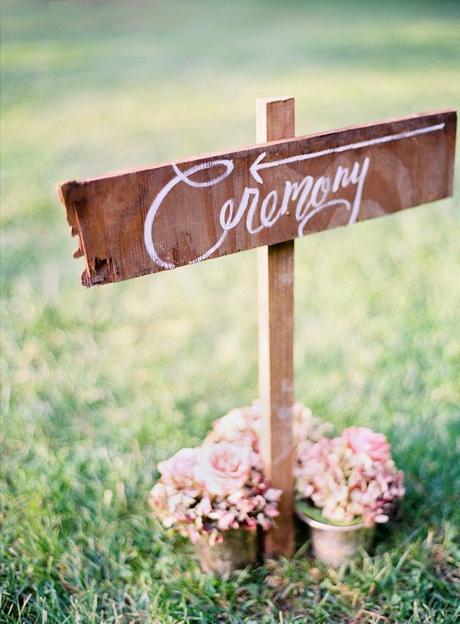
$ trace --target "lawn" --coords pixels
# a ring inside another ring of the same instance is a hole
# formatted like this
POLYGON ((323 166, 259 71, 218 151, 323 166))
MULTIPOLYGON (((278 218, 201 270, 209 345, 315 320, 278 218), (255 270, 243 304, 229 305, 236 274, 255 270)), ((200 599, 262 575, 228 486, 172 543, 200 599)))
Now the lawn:
POLYGON ((460 104, 460 6, 458 2, 353 2, 249 1, 51 2, 2 2, 2 350, 0 514, 0 623, 216 623, 455 623, 460 617, 460 197, 296 241, 296 397, 339 428, 352 423, 371 426, 388 434, 397 463, 406 473, 407 492, 399 521, 381 529, 373 552, 344 570, 331 571, 309 558, 305 532, 298 530, 298 552, 293 559, 276 561, 223 582, 201 574, 187 542, 166 532, 149 515, 145 499, 156 477, 156 464, 182 446, 198 444, 213 420, 235 406, 248 404, 257 394, 256 255, 248 252, 171 272, 89 290, 80 287, 81 260, 71 259, 75 247, 54 187, 61 181, 251 144, 254 139, 254 99, 274 95, 296 96, 298 134, 460 104))

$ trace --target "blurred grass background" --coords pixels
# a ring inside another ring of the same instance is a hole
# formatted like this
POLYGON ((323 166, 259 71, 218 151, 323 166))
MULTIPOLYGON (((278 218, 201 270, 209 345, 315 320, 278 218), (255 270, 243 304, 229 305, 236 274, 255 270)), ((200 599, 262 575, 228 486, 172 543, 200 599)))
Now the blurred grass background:
POLYGON ((55 189, 56 182, 251 144, 254 140, 254 98, 295 95, 298 134, 444 107, 458 107, 460 100, 460 6, 458 2, 309 2, 301 0, 101 2, 29 2, 2 2, 2 348, 0 520, 0 622, 168 622, 440 622, 457 622, 460 585, 460 288, 459 197, 383 219, 306 238, 296 243, 296 397, 335 425, 365 424, 387 433, 397 461, 407 474, 407 492, 400 522, 382 529, 374 555, 335 574, 307 558, 304 547, 294 560, 275 562, 224 583, 201 575, 185 541, 167 535, 147 514, 146 495, 156 476, 156 463, 184 445, 198 444, 212 421, 232 407, 249 403, 257 393, 257 325, 255 253, 249 252, 165 274, 86 291, 79 284, 82 262, 71 258, 74 247, 55 189))

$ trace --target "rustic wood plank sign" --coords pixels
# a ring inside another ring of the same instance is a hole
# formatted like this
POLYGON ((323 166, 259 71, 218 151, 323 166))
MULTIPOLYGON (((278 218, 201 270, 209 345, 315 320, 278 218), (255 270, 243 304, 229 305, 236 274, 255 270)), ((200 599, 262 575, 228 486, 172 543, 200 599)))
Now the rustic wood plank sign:
POLYGON ((456 119, 455 111, 443 111, 429 114, 417 115, 335 131, 268 143, 227 153, 161 165, 152 168, 79 182, 68 182, 59 187, 72 230, 81 239, 77 255, 84 255, 86 269, 82 277, 84 285, 105 284, 194 263, 256 247, 283 242, 308 234, 395 212, 451 195, 452 188, 456 119))
POLYGON ((265 551, 267 555, 292 554, 294 547, 292 520, 293 508, 292 449, 293 361, 293 277, 294 239, 309 234, 370 219, 443 198, 452 195, 456 128, 456 113, 452 110, 438 111, 301 137, 294 138, 294 101, 291 97, 257 101, 257 146, 79 182, 65 182, 59 188, 73 236, 79 237, 79 247, 73 256, 84 257, 85 267, 81 282, 89 287, 158 272, 249 249, 259 247, 259 369, 260 396, 263 408, 261 444, 265 468, 274 486, 284 490, 278 526, 267 535, 265 551))

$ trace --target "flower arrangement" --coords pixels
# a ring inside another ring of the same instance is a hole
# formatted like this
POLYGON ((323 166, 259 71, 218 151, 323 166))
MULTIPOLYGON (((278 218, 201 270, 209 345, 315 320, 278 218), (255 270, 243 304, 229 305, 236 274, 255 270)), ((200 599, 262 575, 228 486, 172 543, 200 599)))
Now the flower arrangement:
POLYGON ((253 530, 259 525, 265 530, 269 529, 278 513, 278 503, 282 490, 271 488, 264 477, 259 454, 244 439, 237 441, 206 442, 200 447, 182 449, 169 459, 159 463, 158 468, 161 476, 151 491, 149 498, 150 505, 166 527, 173 527, 196 544, 202 536, 208 539, 211 546, 222 541, 224 533, 231 529, 240 529, 253 530))
MULTIPOLYGON (((261 410, 259 400, 250 406, 234 409, 224 416, 214 421, 212 429, 201 447, 182 449, 169 459, 158 464, 160 478, 151 491, 149 497, 149 503, 157 517, 161 519, 165 527, 173 527, 196 543, 203 536, 208 538, 210 545, 221 542, 225 531, 241 528, 250 530, 260 526, 265 530, 270 529, 278 513, 278 502, 283 492, 270 486, 263 474, 259 440, 261 410)), ((297 457, 305 453, 307 449, 328 432, 332 426, 314 417, 309 409, 300 403, 296 403, 293 410, 294 438, 297 457)))
POLYGON ((323 521, 335 524, 351 524, 357 522, 363 522, 369 526, 381 522, 387 522, 397 500, 404 495, 403 473, 397 470, 391 457, 389 444, 385 436, 363 427, 352 427, 344 430, 340 436, 330 439, 324 437, 315 443, 304 448, 298 456, 295 471, 297 497, 321 510, 320 515, 323 521))
MULTIPOLYGON (((169 459, 158 464, 160 478, 150 492, 149 503, 166 528, 173 527, 193 542, 203 570, 216 572, 224 576, 231 570, 248 563, 255 552, 246 540, 254 540, 254 529, 270 530, 277 516, 281 490, 271 487, 264 475, 260 453, 261 405, 256 401, 250 406, 234 409, 214 422, 212 428, 200 447, 182 449, 169 459), (250 532, 238 533, 237 528, 250 532)), ((309 409, 300 403, 295 403, 293 411, 295 466, 294 470, 297 498, 296 506, 299 516, 310 525, 314 554, 326 563, 338 567, 359 548, 368 544, 374 523, 387 522, 398 499, 404 495, 403 473, 397 469, 392 459, 388 442, 384 435, 363 427, 350 427, 337 437, 327 437, 333 426, 314 417, 309 409)))

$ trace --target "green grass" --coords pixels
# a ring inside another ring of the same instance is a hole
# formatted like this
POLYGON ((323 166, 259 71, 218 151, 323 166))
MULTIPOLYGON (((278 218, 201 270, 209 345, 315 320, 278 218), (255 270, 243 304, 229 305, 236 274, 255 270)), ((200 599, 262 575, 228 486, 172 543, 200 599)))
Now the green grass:
POLYGON ((250 252, 161 275, 86 291, 78 283, 83 263, 70 258, 75 247, 55 192, 56 182, 249 144, 254 138, 254 98, 275 95, 295 95, 299 134, 440 107, 456 107, 460 101, 460 8, 457 2, 348 2, 252 1, 50 2, 32 1, 2 3, 2 349, 0 519, 0 623, 256 622, 455 623, 460 616, 460 288, 459 197, 390 217, 304 239, 296 243, 296 396, 339 427, 353 423, 373 426, 389 435, 398 465, 407 473, 407 494, 399 521, 380 530, 374 552, 346 570, 329 571, 309 558, 304 532, 299 529, 297 557, 272 563, 224 582, 201 575, 186 542, 165 532, 148 515, 145 497, 156 477, 155 464, 182 446, 198 444, 214 418, 251 401, 257 391, 256 254, 250 252))

